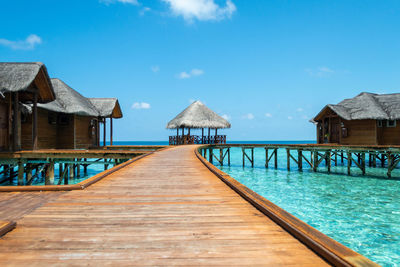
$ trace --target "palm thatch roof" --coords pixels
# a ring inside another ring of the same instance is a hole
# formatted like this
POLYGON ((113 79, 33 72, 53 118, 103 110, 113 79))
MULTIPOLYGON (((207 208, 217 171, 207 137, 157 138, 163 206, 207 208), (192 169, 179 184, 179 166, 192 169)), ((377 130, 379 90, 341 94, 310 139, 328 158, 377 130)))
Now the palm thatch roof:
POLYGON ((183 128, 213 128, 217 129, 224 128, 230 128, 231 124, 226 120, 207 107, 199 101, 195 101, 188 107, 167 124, 166 128, 170 129, 183 128))
POLYGON ((99 112, 100 113, 100 117, 121 118, 122 118, 123 115, 117 98, 88 98, 89 100, 93 105, 99 112))
POLYGON ((46 109, 55 112, 70 114, 75 114, 85 116, 99 116, 99 112, 92 104, 88 99, 70 87, 59 79, 53 78, 51 80, 55 93, 56 97, 55 101, 45 104, 38 104, 38 107, 46 109))
POLYGON ((45 65, 39 62, 22 63, 8 62, 0 62, 0 93, 21 92, 20 97, 22 101, 33 101, 33 96, 32 92, 37 91, 38 93, 38 102, 43 103, 53 101, 55 98, 54 92, 45 65))
POLYGON ((362 120, 366 119, 381 120, 400 120, 400 94, 376 94, 364 92, 353 98, 346 99, 335 105, 329 104, 323 108, 319 114, 314 118, 314 122, 320 120, 325 110, 329 108, 333 111, 340 117, 346 120, 362 120))

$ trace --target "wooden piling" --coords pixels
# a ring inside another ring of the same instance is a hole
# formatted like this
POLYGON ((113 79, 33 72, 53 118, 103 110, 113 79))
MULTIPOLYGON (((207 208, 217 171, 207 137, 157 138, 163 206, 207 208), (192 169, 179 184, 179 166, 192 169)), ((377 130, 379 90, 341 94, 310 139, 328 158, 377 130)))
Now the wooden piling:
MULTIPOLYGON (((85 178, 88 174, 88 165, 86 164, 83 165, 84 174, 85 178)), ((87 158, 84 158, 84 162, 86 163, 87 162, 87 158)))
POLYGON ((265 163, 265 167, 268 168, 269 164, 269 160, 268 149, 269 148, 265 147, 265 156, 266 160, 265 163))
POLYGON ((18 185, 24 185, 24 163, 21 161, 19 161, 18 164, 18 185))
POLYGON ((315 172, 317 171, 318 163, 318 151, 313 151, 313 171, 315 172))
POLYGON ((329 174, 331 171, 331 150, 328 150, 325 155, 326 155, 327 169, 329 174))
POLYGON ((220 158, 219 159, 220 166, 223 166, 223 161, 224 157, 223 152, 223 148, 220 148, 219 150, 220 154, 219 152, 220 156, 219 154, 220 158))
POLYGON ((361 155, 361 164, 362 174, 365 175, 366 173, 366 156, 364 152, 362 152, 361 155))
POLYGON ((228 166, 230 166, 230 147, 228 147, 228 166))
POLYGON ((276 170, 278 167, 278 148, 275 148, 274 154, 275 152, 274 162, 274 166, 276 170))
POLYGON ((351 175, 351 171, 352 159, 352 154, 351 152, 347 152, 347 164, 348 162, 347 167, 347 171, 348 175, 351 175))
POLYGON ((302 149, 298 150, 298 170, 301 171, 302 171, 303 166, 302 165, 303 160, 302 159, 302 150, 300 150, 302 149))
POLYGON ((287 153, 287 170, 290 171, 290 149, 288 148, 286 149, 287 153))
POLYGON ((51 159, 46 169, 45 185, 54 185, 54 161, 52 160, 51 159))

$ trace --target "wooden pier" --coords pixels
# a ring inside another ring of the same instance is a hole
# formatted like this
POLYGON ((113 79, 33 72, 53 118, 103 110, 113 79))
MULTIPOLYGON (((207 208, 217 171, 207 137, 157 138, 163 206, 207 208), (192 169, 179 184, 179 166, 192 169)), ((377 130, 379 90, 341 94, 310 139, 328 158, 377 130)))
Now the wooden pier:
MULTIPOLYGON (((211 172, 203 163, 196 158, 194 151, 198 146, 179 146, 160 151, 131 163, 107 176, 84 190, 64 192, 39 192, 1 193, 0 199, 0 220, 16 220, 17 227, 0 239, 0 264, 4 266, 87 265, 209 265, 318 266, 328 266, 327 260, 331 262, 342 262, 344 266, 375 266, 372 262, 319 233, 316 237, 319 241, 324 238, 331 242, 330 247, 340 247, 338 255, 326 248, 325 254, 311 245, 312 251, 303 239, 294 237, 277 224, 272 214, 266 216, 264 209, 251 201, 260 203, 261 199, 254 196, 250 199, 240 193, 240 186, 236 188, 211 172)), ((316 233, 302 226, 303 236, 316 233)), ((296 221, 292 219, 291 224, 294 230, 296 221)))
MULTIPOLYGON (((330 173, 333 166, 347 166, 347 175, 351 175, 352 167, 358 168, 362 175, 366 175, 366 167, 381 168, 386 168, 387 177, 392 177, 392 172, 400 163, 400 146, 349 146, 326 144, 296 144, 292 145, 284 144, 232 144, 228 145, 211 145, 202 147, 201 152, 204 157, 208 154, 208 159, 212 164, 214 158, 222 166, 224 163, 225 153, 223 158, 214 151, 226 151, 230 159, 230 150, 232 147, 241 148, 242 152, 242 162, 243 168, 247 163, 253 168, 255 163, 254 152, 254 148, 261 148, 265 149, 265 167, 269 168, 271 160, 274 160, 274 168, 278 169, 278 150, 282 149, 286 150, 286 167, 289 172, 293 162, 300 172, 306 167, 310 168, 316 173, 322 165, 325 167, 327 172, 330 173)), ((230 160, 227 163, 230 167, 230 160)))

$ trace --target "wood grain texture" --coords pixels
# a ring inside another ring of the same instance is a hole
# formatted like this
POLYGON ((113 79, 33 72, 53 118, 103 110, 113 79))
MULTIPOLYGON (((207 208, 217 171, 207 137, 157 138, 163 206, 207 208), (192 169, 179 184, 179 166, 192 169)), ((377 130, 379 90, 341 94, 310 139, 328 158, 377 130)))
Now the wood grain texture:
POLYGON ((139 265, 143 266, 198 265, 299 266, 323 266, 327 263, 242 198, 207 169, 195 156, 193 152, 194 146, 181 146, 157 152, 117 171, 84 190, 65 192, 50 200, 19 220, 17 228, 0 239, 0 265, 7 266, 84 265, 139 265))

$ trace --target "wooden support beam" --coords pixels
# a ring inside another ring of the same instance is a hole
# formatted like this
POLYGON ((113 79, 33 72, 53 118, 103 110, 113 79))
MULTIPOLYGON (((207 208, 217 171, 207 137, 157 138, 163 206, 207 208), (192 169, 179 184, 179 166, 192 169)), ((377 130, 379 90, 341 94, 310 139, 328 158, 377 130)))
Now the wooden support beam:
POLYGON ((24 167, 24 163, 23 161, 19 161, 18 164, 18 185, 24 185, 24 174, 25 172, 24 167))
POLYGON ((392 159, 391 165, 392 166, 388 167, 388 171, 387 175, 390 179, 391 176, 391 172, 394 170, 392 169, 395 169, 400 162, 400 158, 398 155, 396 159, 392 159))
POLYGON ((265 167, 268 168, 269 162, 268 148, 266 146, 265 149, 265 156, 266 160, 265 163, 265 167))
POLYGON ((229 146, 227 152, 228 150, 228 166, 230 166, 231 165, 230 160, 230 148, 229 146))
POLYGON ((313 171, 315 172, 317 171, 318 163, 318 151, 314 151, 312 152, 313 154, 313 171))
POLYGON ((388 153, 387 154, 387 160, 388 164, 387 162, 388 170, 387 175, 390 179, 391 176, 391 174, 392 168, 391 170, 393 159, 393 158, 390 152, 388 153))
POLYGON ((45 185, 54 185, 54 160, 50 160, 50 161, 46 169, 45 185))
POLYGON ((114 118, 110 117, 110 144, 112 147, 113 143, 113 119, 114 118))
POLYGON ((26 181, 31 181, 32 179, 32 164, 26 164, 26 170, 25 168, 26 176, 26 181))
POLYGON ((278 167, 278 148, 275 148, 274 153, 275 154, 274 161, 274 166, 276 170, 278 167))
POLYGON ((218 149, 220 150, 220 156, 219 154, 220 157, 220 161, 219 159, 220 166, 223 166, 223 162, 224 158, 223 153, 223 148, 218 149))
POLYGON ((35 91, 33 95, 33 102, 32 113, 33 111, 32 119, 33 117, 32 126, 32 140, 33 150, 36 150, 38 147, 38 128, 37 126, 38 122, 37 117, 38 119, 37 105, 38 97, 38 93, 35 91))
POLYGON ((347 171, 348 175, 351 175, 351 171, 352 159, 352 154, 351 152, 347 152, 347 171))
POLYGON ((71 164, 70 162, 69 167, 69 178, 72 179, 74 178, 74 173, 75 175, 74 170, 74 164, 71 164))
POLYGON ((298 149, 298 161, 297 159, 298 166, 298 170, 301 171, 303 170, 303 164, 302 164, 303 162, 302 157, 303 159, 302 152, 304 152, 300 149, 299 151, 298 149))
POLYGON ((286 149, 287 155, 287 170, 290 171, 290 149, 288 148, 286 149))
POLYGON ((103 118, 103 146, 106 146, 106 118, 103 118))
POLYGON ((246 158, 250 161, 251 165, 251 167, 254 167, 254 147, 246 147, 248 148, 242 147, 242 153, 243 165, 244 168, 245 164, 245 158, 246 158), (250 156, 246 153, 246 149, 250 149, 251 151, 251 159, 250 156))
POLYGON ((209 162, 212 163, 213 163, 213 148, 209 148, 209 162))
MULTIPOLYGON (((83 165, 84 174, 85 178, 88 174, 88 165, 86 164, 83 165)), ((87 158, 84 158, 84 162, 87 162, 87 158)))
POLYGON ((331 152, 329 149, 325 154, 327 165, 327 169, 329 174, 331 171, 331 152))
POLYGON ((365 175, 366 173, 366 157, 364 152, 362 152, 361 155, 361 166, 362 174, 365 175))

